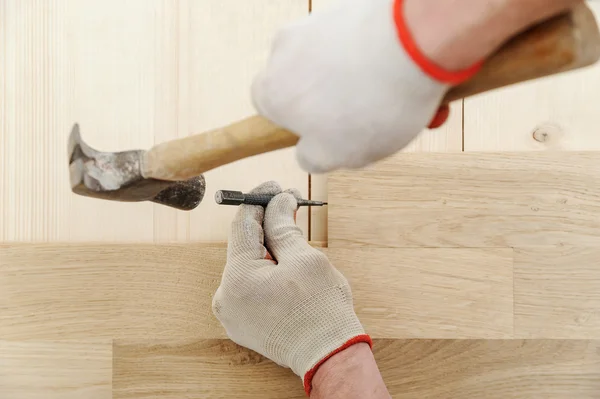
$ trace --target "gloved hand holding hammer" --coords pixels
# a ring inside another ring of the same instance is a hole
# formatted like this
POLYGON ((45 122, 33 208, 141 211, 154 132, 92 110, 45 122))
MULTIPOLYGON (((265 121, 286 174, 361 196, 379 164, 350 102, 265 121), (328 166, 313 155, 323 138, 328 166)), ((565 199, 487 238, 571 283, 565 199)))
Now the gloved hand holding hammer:
POLYGON ((448 107, 437 110, 448 89, 473 77, 487 57, 509 38, 533 24, 544 20, 580 2, 575 0, 339 0, 335 4, 285 27, 277 34, 267 66, 255 80, 252 93, 255 105, 260 114, 300 136, 297 146, 297 158, 302 168, 311 173, 329 172, 337 169, 362 167, 399 151, 418 135, 426 126, 436 127, 442 124, 448 114, 448 107))

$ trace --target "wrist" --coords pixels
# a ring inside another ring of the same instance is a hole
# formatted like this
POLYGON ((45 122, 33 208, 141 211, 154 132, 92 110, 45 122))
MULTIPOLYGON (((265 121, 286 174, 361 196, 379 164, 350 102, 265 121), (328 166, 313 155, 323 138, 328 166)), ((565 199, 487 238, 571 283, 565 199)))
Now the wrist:
POLYGON ((390 398, 369 345, 365 343, 358 343, 330 357, 319 369, 313 379, 313 390, 311 395, 312 399, 329 398, 344 398, 348 399, 359 398, 390 398))
MULTIPOLYGON (((399 40, 406 51, 424 73, 435 80, 446 84, 457 85, 467 80, 478 72, 482 64, 483 57, 479 56, 479 51, 474 51, 472 46, 464 46, 465 38, 469 38, 472 31, 476 29, 477 24, 485 25, 488 16, 480 11, 476 13, 470 11, 466 12, 463 5, 471 0, 394 0, 394 20, 399 40)), ((488 1, 481 1, 477 4, 488 4, 488 1)))
POLYGON ((310 395, 313 377, 323 363, 336 354, 355 344, 362 342, 372 345, 371 338, 365 332, 354 311, 350 287, 346 284, 341 284, 324 290, 298 303, 287 316, 277 321, 277 328, 270 330, 263 345, 266 357, 286 366, 302 379, 306 394, 310 395))
MULTIPOLYGON (((448 72, 459 71, 476 72, 478 66, 505 42, 516 34, 537 23, 562 12, 580 2, 580 0, 559 0, 551 2, 544 0, 413 0, 396 0, 396 15, 401 11, 403 23, 423 57, 431 63, 448 72)), ((449 81, 442 76, 432 76, 441 80, 449 81)), ((461 79, 448 82, 459 84, 461 79)))

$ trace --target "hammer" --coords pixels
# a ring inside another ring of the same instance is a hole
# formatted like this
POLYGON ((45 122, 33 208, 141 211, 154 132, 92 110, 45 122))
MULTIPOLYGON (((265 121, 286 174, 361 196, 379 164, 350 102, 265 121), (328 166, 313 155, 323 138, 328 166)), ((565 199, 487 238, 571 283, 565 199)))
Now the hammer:
MULTIPOLYGON (((71 190, 80 195, 118 201, 150 201, 183 210, 193 210, 204 197, 206 186, 202 173, 244 158, 293 146, 298 142, 299 137, 260 116, 253 116, 222 128, 160 144, 147 151, 139 150, 112 153, 96 151, 82 141, 78 124, 73 126, 68 145, 71 190)), ((499 88, 592 65, 600 59, 600 32, 594 16, 588 6, 582 3, 568 12, 545 21, 525 31, 508 41, 492 56, 488 59, 476 76, 470 80, 450 90, 443 99, 443 104, 499 88)))

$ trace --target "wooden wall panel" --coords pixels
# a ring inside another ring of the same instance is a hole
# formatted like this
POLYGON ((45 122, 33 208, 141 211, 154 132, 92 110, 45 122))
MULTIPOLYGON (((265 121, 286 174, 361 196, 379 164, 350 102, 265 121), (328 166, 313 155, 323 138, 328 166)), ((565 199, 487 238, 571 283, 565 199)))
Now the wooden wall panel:
MULTIPOLYGON (((0 339, 22 340, 111 338, 122 339, 210 339, 227 337, 223 328, 211 311, 212 297, 219 284, 226 259, 226 248, 222 245, 203 245, 99 244, 63 245, 55 244, 33 245, 18 244, 0 246, 0 339)), ((434 249, 391 249, 335 251, 323 250, 328 252, 333 263, 349 280, 356 299, 355 307, 367 330, 377 338, 503 338, 512 335, 512 250, 434 249)))
POLYGON ((513 334, 513 249, 422 249, 406 248, 342 249, 334 248, 327 251, 331 262, 346 276, 352 288, 356 312, 368 333, 375 337, 396 338, 511 338, 513 334))
POLYGON ((161 0, 136 0, 124 3, 117 0, 99 2, 91 0, 75 1, 69 0, 35 1, 8 0, 4 2, 1 27, 7 46, 4 52, 5 79, 2 129, 0 133, 3 156, 0 169, 4 169, 0 226, 0 241, 151 240, 153 227, 152 204, 124 204, 95 200, 73 195, 70 191, 66 147, 68 135, 74 121, 81 124, 83 137, 93 146, 108 151, 148 147, 153 144, 157 124, 167 129, 174 126, 174 103, 163 104, 161 99, 169 97, 169 89, 177 81, 172 69, 173 56, 163 44, 176 42, 176 37, 172 33, 177 18, 161 0))
POLYGON ((600 355, 598 341, 508 340, 400 340, 383 342, 376 350, 376 357, 384 378, 393 397, 412 399, 449 399, 453 398, 520 399, 542 398, 547 399, 592 399, 598 396, 600 385, 599 371, 600 355))
POLYGON ((541 245, 596 245, 600 243, 600 168, 597 152, 570 153, 526 152, 517 153, 400 154, 359 173, 341 172, 335 175, 330 183, 329 248, 346 248, 350 246, 389 247, 502 247, 541 245))
MULTIPOLYGON (((297 166, 291 149, 239 162, 208 173, 206 200, 197 210, 187 213, 148 203, 119 203, 81 197, 70 193, 66 141, 73 123, 80 122, 84 139, 93 147, 108 151, 148 148, 154 144, 232 122, 253 112, 250 100, 250 82, 266 58, 275 29, 285 22, 307 13, 309 3, 297 0, 240 2, 203 0, 174 2, 159 0, 106 1, 82 0, 5 0, 0 3, 0 37, 4 43, 0 52, 0 157, 0 241, 117 241, 124 242, 221 241, 226 239, 234 207, 216 207, 213 197, 216 189, 227 188, 247 190, 266 180, 278 180, 286 187, 295 186, 308 196, 308 176, 297 166)), ((308 214, 306 210, 299 213, 299 225, 307 232, 308 214)))
MULTIPOLYGON (((591 67, 526 83, 470 98, 465 101, 464 141, 465 151, 549 151, 572 150, 600 150, 600 136, 597 132, 597 127, 600 123, 600 115, 597 111, 598 97, 597 88, 600 84, 600 63, 591 67)), ((587 1, 597 17, 600 17, 600 3, 596 1, 587 1)))
POLYGON ((149 244, 127 245, 105 244, 87 245, 17 245, 0 245, 0 339, 57 339, 116 338, 226 338, 225 332, 211 312, 212 294, 217 289, 226 260, 226 251, 224 245, 153 245, 149 244))
POLYGON ((46 342, 0 341, 0 398, 8 399, 112 399, 113 346, 111 341, 46 342))
MULTIPOLYGON (((600 345, 598 341, 510 340, 375 340, 374 354, 391 396, 395 398, 436 399, 464 398, 515 399, 543 398, 554 399, 595 399, 600 389, 600 345)), ((165 399, 186 397, 190 399, 211 398, 305 398, 300 379, 290 371, 279 367, 270 361, 229 341, 211 340, 186 342, 117 342, 115 346, 114 399, 144 399, 159 396, 165 399)))
POLYGON ((114 399, 145 399, 156 398, 159 394, 161 399, 179 399, 238 398, 242 399, 259 398, 306 398, 301 379, 290 371, 277 365, 254 352, 238 346, 229 340, 182 341, 159 341, 153 342, 117 341, 115 345, 114 376, 114 399))
MULTIPOLYGON (((266 63, 274 34, 279 27, 308 13, 308 1, 286 0, 282 1, 264 0, 242 2, 235 0, 186 0, 180 2, 179 27, 181 33, 180 46, 181 63, 178 77, 185 86, 180 85, 179 99, 180 103, 179 136, 200 132, 227 124, 256 113, 251 103, 250 88, 254 76, 266 63)), ((158 241, 183 241, 187 240, 222 241, 228 237, 230 225, 237 207, 217 206, 214 200, 214 191, 221 189, 229 189, 247 191, 267 180, 277 180, 284 188, 295 187, 308 198, 308 175, 298 167, 294 153, 294 148, 290 148, 240 161, 206 173, 207 193, 205 199, 196 210, 189 214, 163 208, 156 211, 155 235, 158 241)), ((303 209, 298 212, 297 223, 308 235, 308 209, 303 209)))
POLYGON ((554 248, 519 248, 515 250, 515 262, 514 266, 515 280, 515 336, 522 338, 535 338, 539 337, 556 338, 600 338, 600 272, 597 267, 600 263, 600 249, 593 247, 586 248, 561 246, 554 248))

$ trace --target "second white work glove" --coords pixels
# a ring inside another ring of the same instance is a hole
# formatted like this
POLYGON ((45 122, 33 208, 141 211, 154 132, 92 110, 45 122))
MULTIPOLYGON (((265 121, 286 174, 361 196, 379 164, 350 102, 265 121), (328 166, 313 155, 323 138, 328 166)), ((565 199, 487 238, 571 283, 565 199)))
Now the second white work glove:
POLYGON ((352 295, 348 282, 342 274, 332 266, 324 254, 310 246, 295 223, 296 201, 297 193, 293 190, 284 194, 276 183, 268 182, 256 188, 253 193, 277 195, 264 210, 262 206, 241 205, 235 218, 228 247, 228 256, 221 283, 213 299, 213 312, 225 328, 230 339, 238 344, 258 352, 278 364, 289 368, 303 379, 305 391, 309 394, 313 375, 321 364, 332 355, 356 343, 363 342, 371 343, 354 311, 352 295))
POLYGON ((274 41, 266 68, 256 77, 252 89, 252 97, 257 111, 268 119, 300 136, 297 146, 297 157, 301 167, 311 173, 322 173, 341 168, 360 168, 399 151, 417 136, 434 118, 444 95, 450 86, 463 81, 476 72, 477 66, 464 71, 452 72, 446 71, 431 62, 420 52, 404 20, 404 0, 337 0, 333 6, 316 12, 280 30, 274 41))

